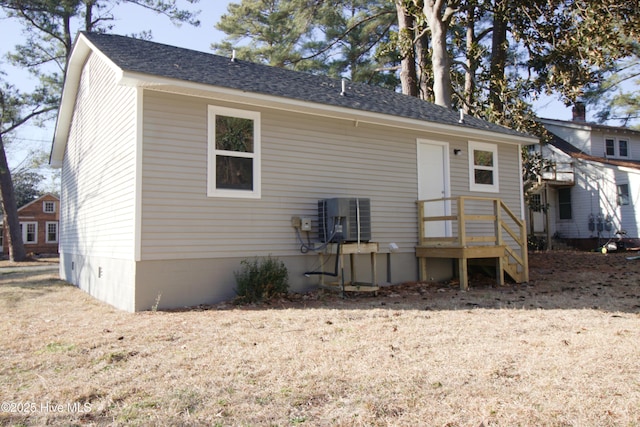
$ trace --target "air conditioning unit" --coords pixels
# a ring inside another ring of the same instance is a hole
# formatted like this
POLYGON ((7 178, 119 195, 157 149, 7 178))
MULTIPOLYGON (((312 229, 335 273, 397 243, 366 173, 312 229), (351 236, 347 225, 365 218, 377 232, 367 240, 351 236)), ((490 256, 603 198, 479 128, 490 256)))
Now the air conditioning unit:
POLYGON ((331 198, 318 201, 319 240, 323 242, 333 242, 337 243, 350 242, 368 242, 371 238, 371 211, 369 198, 331 198))

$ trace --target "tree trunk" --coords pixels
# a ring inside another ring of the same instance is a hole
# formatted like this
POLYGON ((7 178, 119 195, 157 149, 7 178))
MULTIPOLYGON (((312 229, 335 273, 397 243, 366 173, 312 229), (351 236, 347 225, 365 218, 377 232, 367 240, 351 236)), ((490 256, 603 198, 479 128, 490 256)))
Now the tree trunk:
POLYGON ((475 29, 475 6, 473 2, 469 2, 467 11, 466 46, 466 50, 467 54, 465 76, 464 91, 464 102, 463 109, 466 114, 471 114, 475 99, 475 74, 477 67, 475 29))
POLYGON ((0 136, 0 195, 2 198, 2 206, 4 213, 4 227, 8 228, 6 233, 10 260, 17 262, 24 261, 26 257, 18 215, 14 192, 13 184, 1 135, 0 136))
POLYGON ((396 0, 395 2, 398 21, 398 31, 399 37, 398 42, 400 51, 402 56, 400 76, 402 92, 404 94, 416 97, 418 96, 418 90, 416 68, 415 53, 413 44, 414 34, 414 20, 413 16, 409 15, 401 0, 396 0))
POLYGON ((416 48, 416 53, 417 73, 419 93, 419 97, 424 100, 433 101, 433 93, 431 73, 429 65, 430 61, 429 50, 429 34, 422 32, 423 28, 419 28, 415 33, 420 32, 420 35, 417 39, 415 44, 416 48))
POLYGON ((446 36, 451 17, 454 11, 453 7, 447 6, 443 12, 444 5, 443 0, 426 0, 424 4, 423 11, 431 31, 432 62, 434 83, 433 81, 434 100, 435 104, 449 108, 452 106, 452 88, 450 72, 450 62, 447 50, 446 36))
POLYGON ((505 86, 505 68, 507 53, 507 33, 506 10, 508 5, 506 0, 496 0, 494 7, 492 47, 491 55, 490 72, 489 101, 491 107, 495 114, 502 116, 504 109, 502 91, 505 86))

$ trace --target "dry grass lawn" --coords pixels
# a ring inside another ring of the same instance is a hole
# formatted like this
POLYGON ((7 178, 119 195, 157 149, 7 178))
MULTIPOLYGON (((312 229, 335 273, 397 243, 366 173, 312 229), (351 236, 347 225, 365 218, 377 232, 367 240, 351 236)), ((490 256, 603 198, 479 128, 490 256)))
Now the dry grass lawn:
POLYGON ((496 289, 480 278, 471 281, 472 290, 463 293, 448 284, 410 284, 386 289, 379 295, 353 295, 346 298, 323 292, 288 298, 258 306, 237 307, 230 304, 180 311, 131 314, 117 311, 47 273, 0 273, 0 401, 0 425, 59 425, 382 426, 640 426, 640 261, 627 261, 624 254, 559 252, 531 255, 531 282, 496 289))

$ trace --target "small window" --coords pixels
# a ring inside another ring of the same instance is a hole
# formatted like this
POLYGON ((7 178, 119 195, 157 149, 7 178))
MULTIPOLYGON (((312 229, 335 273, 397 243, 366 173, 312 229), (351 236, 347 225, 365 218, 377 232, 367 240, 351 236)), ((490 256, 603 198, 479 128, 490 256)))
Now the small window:
POLYGON ((21 232, 22 232, 23 243, 28 244, 33 244, 37 243, 37 222, 26 222, 24 223, 20 223, 21 232))
POLYGON ((619 184, 621 185, 617 185, 617 202, 619 206, 625 205, 629 205, 630 203, 629 190, 629 185, 627 184, 619 184))
POLYGON ((499 191, 498 179, 497 146, 493 144, 474 142, 470 142, 469 145, 470 190, 474 191, 495 192, 499 191))
POLYGON ((46 225, 46 243, 57 243, 58 241, 58 222, 47 222, 46 225))
POLYGON ((43 211, 46 213, 55 213, 55 202, 53 201, 44 201, 43 204, 43 211))
POLYGON ((620 140, 618 141, 619 151, 619 156, 622 157, 628 157, 628 142, 625 140, 620 140))
POLYGON ((559 215, 559 219, 564 220, 572 219, 571 194, 571 188, 560 188, 558 191, 558 199, 559 215))
POLYGON ((260 157, 260 113, 219 107, 209 106, 208 130, 209 134, 208 151, 208 196, 259 198, 261 190, 260 157))
POLYGON ((615 141, 616 140, 607 138, 605 141, 605 156, 615 156, 615 141))
POLYGON ((532 211, 535 212, 541 212, 543 211, 542 206, 542 201, 541 194, 537 193, 535 194, 531 194, 530 196, 529 205, 532 211))

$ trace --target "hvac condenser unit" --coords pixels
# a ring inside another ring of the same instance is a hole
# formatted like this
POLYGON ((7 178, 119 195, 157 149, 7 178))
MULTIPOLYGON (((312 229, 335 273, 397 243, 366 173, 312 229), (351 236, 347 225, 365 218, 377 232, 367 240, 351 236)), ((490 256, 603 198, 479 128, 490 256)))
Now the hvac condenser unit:
POLYGON ((370 199, 366 198, 331 198, 318 201, 319 239, 323 242, 368 242, 371 238, 371 216, 370 199))

